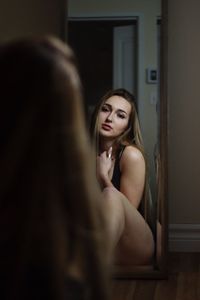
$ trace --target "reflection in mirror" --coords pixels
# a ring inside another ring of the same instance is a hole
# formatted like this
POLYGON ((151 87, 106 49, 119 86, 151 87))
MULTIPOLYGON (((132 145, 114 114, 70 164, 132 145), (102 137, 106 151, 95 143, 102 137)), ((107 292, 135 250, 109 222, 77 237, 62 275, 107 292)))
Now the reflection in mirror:
POLYGON ((117 276, 123 277, 138 276, 146 274, 148 275, 158 272, 162 269, 166 249, 163 248, 165 237, 164 237, 166 225, 166 220, 163 203, 163 183, 160 178, 160 170, 163 163, 161 157, 161 144, 160 144, 163 126, 161 126, 162 114, 162 101, 160 92, 162 83, 160 80, 163 70, 161 70, 162 64, 160 57, 162 25, 163 21, 161 9, 163 5, 160 0, 153 0, 149 1, 141 0, 129 0, 117 3, 115 0, 103 0, 95 3, 91 0, 84 1, 76 0, 68 0, 68 41, 74 50, 78 60, 78 64, 83 84, 83 89, 86 106, 87 119, 89 125, 92 112, 97 103, 106 92, 111 89, 123 88, 135 95, 135 103, 140 123, 144 143, 145 153, 147 161, 149 192, 148 196, 151 203, 151 230, 153 234, 153 239, 155 243, 155 248, 151 258, 147 263, 137 263, 133 258, 128 264, 121 263, 114 266, 114 271, 117 276))

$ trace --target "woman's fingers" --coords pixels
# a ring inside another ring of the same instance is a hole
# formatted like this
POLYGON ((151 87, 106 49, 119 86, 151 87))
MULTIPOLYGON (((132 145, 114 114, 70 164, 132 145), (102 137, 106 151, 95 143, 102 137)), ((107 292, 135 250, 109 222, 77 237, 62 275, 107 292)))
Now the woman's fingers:
POLYGON ((112 147, 110 147, 107 153, 108 158, 111 158, 112 156, 112 147))

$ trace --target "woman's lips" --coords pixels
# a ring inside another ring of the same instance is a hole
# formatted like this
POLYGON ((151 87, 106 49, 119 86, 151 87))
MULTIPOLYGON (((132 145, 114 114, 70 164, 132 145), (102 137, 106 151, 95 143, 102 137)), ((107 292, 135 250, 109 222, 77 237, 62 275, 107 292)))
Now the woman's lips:
POLYGON ((106 124, 102 124, 102 127, 103 129, 108 131, 112 129, 112 127, 110 125, 106 124))

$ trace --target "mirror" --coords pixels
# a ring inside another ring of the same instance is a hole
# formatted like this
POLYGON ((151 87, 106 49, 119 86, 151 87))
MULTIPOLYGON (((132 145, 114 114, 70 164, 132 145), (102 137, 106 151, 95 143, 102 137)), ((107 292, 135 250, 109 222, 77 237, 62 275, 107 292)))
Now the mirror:
POLYGON ((167 96, 166 92, 167 66, 167 28, 167 0, 128 0, 124 1, 106 0, 97 1, 91 0, 84 1, 78 0, 68 0, 68 42, 73 48, 78 60, 78 65, 83 84, 84 98, 86 102, 86 113, 89 120, 92 108, 108 89, 121 87, 125 88, 136 96, 138 113, 148 160, 150 189, 153 206, 154 226, 154 238, 156 246, 156 250, 151 264, 143 266, 127 265, 114 265, 114 276, 118 278, 161 277, 166 276, 167 236, 167 121, 167 96))

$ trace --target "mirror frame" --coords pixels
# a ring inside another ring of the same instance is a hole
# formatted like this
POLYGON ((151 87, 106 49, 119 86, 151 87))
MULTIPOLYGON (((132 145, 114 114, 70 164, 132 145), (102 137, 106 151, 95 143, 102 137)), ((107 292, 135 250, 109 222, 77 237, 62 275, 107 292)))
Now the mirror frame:
POLYGON ((166 277, 167 275, 168 248, 168 0, 162 0, 161 4, 162 6, 162 19, 161 42, 161 65, 160 88, 160 97, 161 101, 160 110, 160 146, 161 166, 160 170, 161 186, 160 197, 162 204, 162 218, 164 226, 164 232, 162 240, 162 263, 160 267, 161 276, 166 277))
MULTIPOLYGON (((168 66, 168 20, 168 0, 161 0, 161 28, 160 51, 160 120, 160 132, 159 136, 160 146, 160 155, 159 178, 160 188, 159 186, 158 198, 161 204, 162 233, 161 244, 162 249, 161 258, 161 262, 158 268, 149 268, 145 266, 118 266, 113 266, 113 278, 116 279, 162 279, 167 278, 168 272, 167 268, 168 254, 168 205, 167 201, 168 197, 168 103, 167 88, 168 66)), ((66 21, 64 25, 65 29, 65 39, 67 42, 67 32, 68 28, 67 23, 68 15, 67 13, 66 21)), ((68 1, 66 0, 66 12, 68 12, 68 1)))

